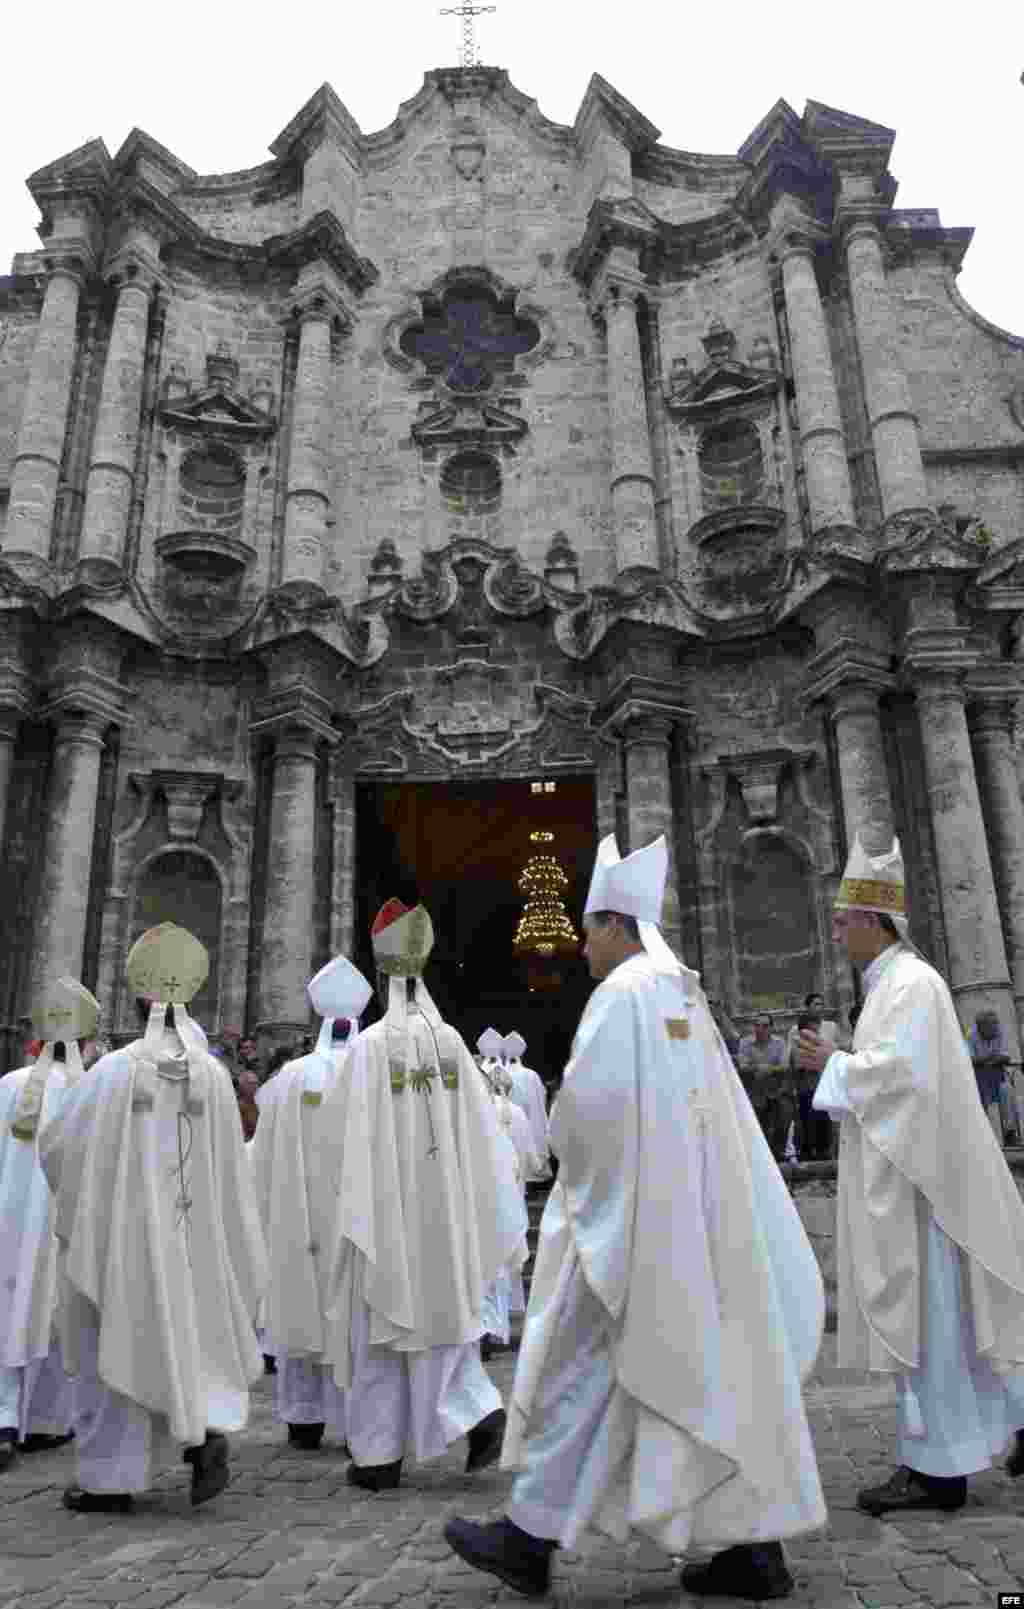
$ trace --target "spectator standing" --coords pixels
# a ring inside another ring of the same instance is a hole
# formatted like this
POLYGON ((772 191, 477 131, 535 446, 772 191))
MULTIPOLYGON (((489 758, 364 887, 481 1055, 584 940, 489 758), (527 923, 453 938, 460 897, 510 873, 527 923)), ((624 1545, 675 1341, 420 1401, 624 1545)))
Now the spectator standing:
POLYGON ((980 1100, 998 1141, 1002 1145, 1004 1140, 1000 1097, 1010 1063, 1007 1035, 995 1011, 987 1007, 978 1013, 968 1035, 968 1047, 973 1065, 980 1100))
POLYGON ((797 1145, 801 1161, 828 1159, 832 1150, 832 1122, 827 1113, 813 1111, 812 1101, 818 1075, 800 1068, 797 1056, 800 1030, 812 1027, 821 1039, 837 1048, 846 1048, 845 1036, 841 1036, 837 1021, 824 1018, 824 998, 820 993, 812 992, 805 997, 805 1007, 796 1024, 790 1029, 787 1042, 787 1060, 793 1079, 797 1105, 797 1145))
POLYGON ((764 1013, 755 1019, 752 1033, 740 1039, 737 1058, 738 1070, 772 1152, 777 1161, 783 1160, 788 1130, 794 1115, 795 1103, 787 1085, 787 1051, 785 1041, 772 1031, 773 1023, 770 1014, 764 1013))

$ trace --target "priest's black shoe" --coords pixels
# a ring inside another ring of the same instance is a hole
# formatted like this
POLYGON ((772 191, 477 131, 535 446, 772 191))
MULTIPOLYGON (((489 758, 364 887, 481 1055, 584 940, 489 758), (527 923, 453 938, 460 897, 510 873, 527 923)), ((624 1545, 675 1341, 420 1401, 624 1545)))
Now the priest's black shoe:
POLYGON ((71 1486, 64 1491, 62 1500, 64 1508, 77 1513, 132 1513, 134 1506, 132 1494, 122 1493, 95 1493, 86 1491, 77 1486, 71 1486))
POLYGON ((19 1451, 27 1454, 55 1450, 71 1442, 74 1438, 74 1431, 61 1435, 51 1435, 39 1433, 33 1433, 23 1439, 19 1444, 19 1451))
POLYGON ((325 1430, 325 1423, 308 1423, 306 1424, 289 1424, 288 1431, 288 1441, 290 1445, 302 1450, 318 1450, 325 1430))
POLYGON ((200 1446, 187 1448, 183 1455, 184 1461, 192 1465, 190 1497, 192 1506, 199 1506, 222 1492, 229 1483, 228 1452, 228 1439, 219 1432, 207 1431, 204 1443, 200 1446))
POLYGON ((1014 1437, 1014 1447, 1006 1461, 1005 1468, 1007 1473, 1014 1478, 1024 1474, 1024 1430, 1018 1430, 1014 1437))
POLYGON ((484 1526, 455 1516, 445 1525, 443 1534, 450 1547, 473 1568, 495 1575, 523 1596, 537 1598, 546 1596, 550 1585, 550 1555, 557 1545, 554 1541, 534 1537, 517 1526, 506 1517, 484 1526))
POLYGON ((686 1591, 697 1595, 724 1596, 759 1600, 785 1597, 793 1590, 794 1581, 786 1565, 781 1543, 776 1540, 758 1543, 735 1545, 714 1555, 710 1560, 684 1565, 681 1574, 681 1584, 686 1591))
POLYGON ((469 1445, 465 1473, 474 1473, 495 1463, 499 1459, 506 1425, 506 1414, 504 1409, 496 1409, 468 1432, 469 1445))
POLYGON ((900 1466, 888 1481, 877 1487, 862 1490, 857 1497, 858 1508, 876 1517, 888 1511, 905 1511, 923 1509, 936 1509, 947 1512, 958 1510, 966 1504, 967 1488, 966 1477, 932 1477, 912 1470, 906 1466, 900 1466))
POLYGON ((346 1473, 347 1483, 374 1492, 393 1490, 399 1488, 403 1461, 400 1459, 391 1463, 375 1466, 360 1466, 354 1463, 350 1464, 346 1473))
POLYGON ((0 1473, 13 1466, 17 1458, 17 1429, 0 1429, 0 1473))

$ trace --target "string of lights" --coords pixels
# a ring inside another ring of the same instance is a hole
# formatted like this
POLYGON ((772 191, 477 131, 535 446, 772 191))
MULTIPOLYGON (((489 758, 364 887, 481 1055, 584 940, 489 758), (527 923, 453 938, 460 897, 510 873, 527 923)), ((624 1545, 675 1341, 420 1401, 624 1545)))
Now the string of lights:
MULTIPOLYGON (((520 954, 532 951, 544 957, 560 952, 575 952, 579 944, 579 939, 565 909, 564 894, 569 884, 568 877, 555 855, 539 848, 527 860, 517 885, 524 898, 524 907, 514 940, 514 952, 520 954)), ((537 830, 530 834, 530 842, 539 845, 551 845, 554 835, 550 832, 537 830)))

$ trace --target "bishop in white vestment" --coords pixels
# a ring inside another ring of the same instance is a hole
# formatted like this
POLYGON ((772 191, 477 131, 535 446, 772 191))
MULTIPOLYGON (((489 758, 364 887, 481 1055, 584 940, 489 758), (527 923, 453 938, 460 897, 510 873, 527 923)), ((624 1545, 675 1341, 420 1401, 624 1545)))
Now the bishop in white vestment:
POLYGON ((262 1310, 262 1349, 275 1358, 275 1417, 288 1425, 289 1444, 303 1450, 316 1450, 327 1428, 338 1443, 346 1442, 345 1394, 335 1384, 330 1365, 324 1361, 326 1290, 335 1202, 316 1184, 328 1162, 324 1131, 327 1099, 357 1037, 358 1019, 371 997, 373 988, 346 957, 339 956, 322 968, 306 987, 311 1003, 323 1020, 314 1053, 286 1063, 256 1096, 261 1115, 249 1150, 254 1186, 268 1248, 269 1282, 262 1310))
POLYGON ((813 1250, 709 1012, 696 975, 677 962, 657 931, 668 865, 664 838, 620 862, 613 837, 602 841, 584 917, 587 958, 598 983, 581 1020, 550 1127, 560 1171, 545 1210, 501 1465, 518 1472, 504 1519, 488 1526, 452 1519, 444 1535, 461 1557, 532 1597, 548 1589, 551 1551, 595 1529, 621 1541, 639 1532, 673 1553, 696 1547, 721 1549, 709 1563, 688 1565, 682 1580, 687 1590, 753 1597, 779 1596, 793 1587, 777 1539, 819 1529, 827 1516, 800 1388, 817 1358, 824 1318, 824 1287, 813 1250))
POLYGON ((513 1102, 524 1112, 531 1126, 535 1153, 541 1160, 540 1169, 529 1182, 538 1182, 548 1179, 551 1173, 549 1155, 549 1129, 545 1086, 535 1070, 524 1065, 521 1059, 527 1048, 526 1040, 516 1030, 504 1036, 501 1053, 505 1069, 510 1080, 510 1095, 513 1102))
POLYGON ((322 1182, 336 1200, 327 1348, 337 1384, 347 1392, 348 1443, 354 1460, 346 1478, 373 1492, 398 1486, 404 1457, 437 1457, 458 1437, 469 1435, 468 1472, 497 1461, 505 1419, 501 1398, 479 1360, 485 1290, 514 1254, 522 1236, 522 1200, 516 1190, 512 1162, 481 1074, 459 1034, 442 1020, 420 976, 433 946, 433 929, 424 907, 408 910, 395 899, 381 910, 371 930, 375 959, 386 984, 387 1017, 358 1035, 343 1078, 337 1080, 323 1104, 324 1131, 339 1149, 322 1182))
POLYGON ((522 1239, 511 1261, 499 1274, 486 1293, 482 1313, 486 1332, 481 1343, 481 1356, 487 1361, 495 1341, 507 1346, 511 1340, 511 1318, 526 1311, 522 1269, 528 1258, 527 1230, 528 1220, 525 1203, 525 1188, 527 1181, 540 1177, 540 1161, 535 1150, 532 1130, 525 1114, 511 1099, 511 1080, 500 1056, 503 1040, 489 1028, 477 1041, 478 1049, 487 1057, 483 1074, 497 1113, 501 1132, 510 1149, 516 1185, 523 1202, 522 1219, 522 1239))
POLYGON ((64 1505, 78 1512, 126 1512, 151 1483, 157 1463, 183 1445, 185 1462, 192 1466, 191 1502, 204 1503, 228 1484, 227 1433, 245 1426, 250 1386, 263 1372, 253 1322, 266 1279, 266 1259, 234 1093, 226 1068, 209 1054, 185 1007, 208 975, 208 954, 193 936, 168 923, 142 934, 128 956, 127 982, 149 1016, 144 1037, 101 1058, 40 1137, 40 1160, 56 1199, 55 1233, 66 1254, 61 1334, 65 1365, 77 1378, 76 1441, 78 1483, 64 1494, 64 1505))
POLYGON ((19 1444, 22 1451, 43 1451, 70 1438, 73 1415, 73 1389, 63 1369, 55 1328, 57 1292, 57 1245, 53 1231, 53 1201, 37 1155, 38 1131, 59 1112, 67 1094, 85 1076, 79 1042, 95 1035, 100 1005, 85 987, 70 977, 60 977, 45 991, 32 1016, 33 1029, 43 1042, 35 1062, 0 1079, 0 1472, 13 1464, 19 1444))
POLYGON ((870 857, 856 840, 836 899, 832 938, 863 971, 865 997, 850 1052, 836 1051, 804 1030, 799 1059, 821 1075, 813 1105, 841 1122, 837 1222, 838 1354, 840 1366, 878 1371, 895 1378, 899 1392, 898 1470, 887 1482, 859 1493, 858 1506, 872 1514, 922 1508, 957 1509, 966 1502, 968 1474, 985 1469, 1012 1437, 1015 1443, 1007 1467, 1013 1476, 1024 1472, 1024 1206, 978 1096, 975 1075, 949 988, 908 941, 903 864, 897 840, 888 854, 870 857))

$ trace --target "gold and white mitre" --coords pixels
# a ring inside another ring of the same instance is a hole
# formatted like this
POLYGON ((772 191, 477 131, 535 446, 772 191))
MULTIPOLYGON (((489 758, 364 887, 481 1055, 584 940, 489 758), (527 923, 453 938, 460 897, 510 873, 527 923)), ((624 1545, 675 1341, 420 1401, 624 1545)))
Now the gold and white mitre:
POLYGON ((135 996, 149 1003, 150 1015, 142 1044, 158 1059, 169 1009, 174 1008, 173 1024, 185 1048, 190 1073, 194 1074, 207 1048, 206 1037, 188 1015, 187 1006, 206 982, 209 972, 209 955, 204 945, 188 931, 172 923, 163 923, 145 931, 130 949, 126 964, 126 979, 135 996))
POLYGON ((422 904, 410 909, 397 899, 389 899, 380 910, 371 928, 371 939, 375 960, 379 969, 390 977, 420 977, 434 946, 434 931, 429 914, 422 904))
POLYGON ((22 1089, 11 1125, 11 1132, 17 1138, 30 1142, 35 1137, 42 1108, 45 1086, 54 1062, 54 1045, 59 1041, 65 1045, 65 1078, 68 1085, 75 1085, 83 1070, 78 1041, 91 1038, 95 1034, 100 1012, 99 1002, 84 985, 66 974, 45 987, 31 1014, 34 1035, 44 1042, 32 1070, 22 1089))
POLYGON ((351 1044, 358 1029, 358 1020, 372 996, 372 987, 361 972, 347 957, 340 955, 326 964, 307 984, 307 994, 314 1010, 323 1020, 316 1048, 317 1053, 331 1060, 334 1022, 339 1019, 348 1019, 352 1025, 348 1043, 351 1044))
POLYGON ((890 918, 904 942, 909 942, 906 909, 904 863, 898 838, 894 837, 891 850, 873 858, 864 849, 858 833, 854 839, 842 880, 834 901, 834 908, 841 910, 862 910, 886 915, 890 918))

